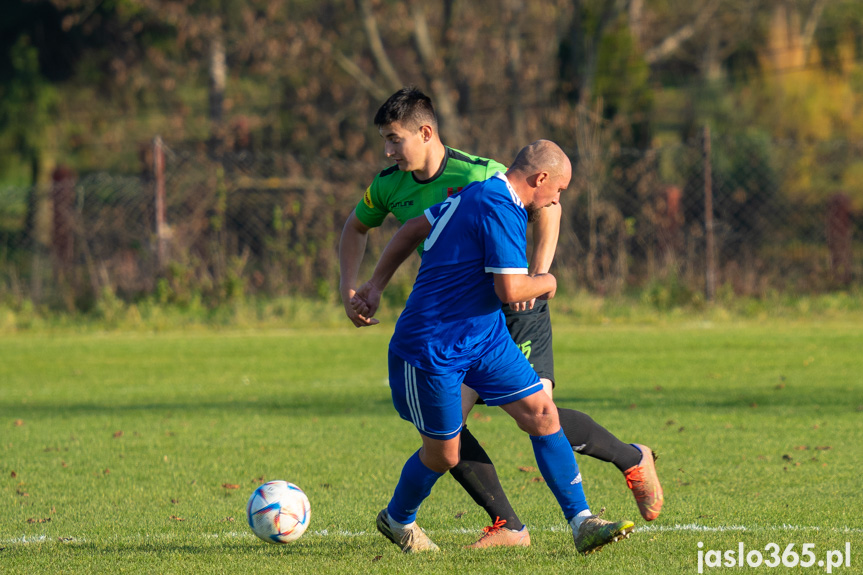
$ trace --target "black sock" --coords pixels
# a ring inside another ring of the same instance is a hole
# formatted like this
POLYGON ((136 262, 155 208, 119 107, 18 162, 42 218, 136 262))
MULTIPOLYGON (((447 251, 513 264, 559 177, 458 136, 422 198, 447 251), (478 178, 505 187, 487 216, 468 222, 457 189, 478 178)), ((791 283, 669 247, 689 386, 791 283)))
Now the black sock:
POLYGON ((621 441, 586 414, 575 410, 558 408, 560 423, 564 433, 575 451, 604 461, 611 462, 622 472, 639 463, 642 456, 641 451, 634 446, 621 441))
POLYGON ((517 531, 524 527, 509 502, 503 490, 493 464, 485 451, 473 435, 464 427, 461 432, 460 462, 449 471, 473 499, 479 505, 488 513, 492 523, 498 518, 506 521, 505 527, 517 531))

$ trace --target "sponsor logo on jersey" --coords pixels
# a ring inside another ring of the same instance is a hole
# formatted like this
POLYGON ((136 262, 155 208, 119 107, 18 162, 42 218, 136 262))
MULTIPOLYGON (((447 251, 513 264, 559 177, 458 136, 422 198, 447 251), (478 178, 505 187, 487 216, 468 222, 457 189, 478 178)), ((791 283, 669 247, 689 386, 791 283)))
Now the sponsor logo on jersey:
POLYGON ((409 206, 413 206, 415 201, 411 200, 403 200, 405 201, 397 202, 395 203, 390 206, 390 211, 392 211, 398 208, 408 207, 409 206))
POLYGON ((456 188, 452 187, 448 187, 447 190, 447 197, 451 196, 455 193, 462 191, 463 187, 464 186, 460 186, 456 188))
POLYGON ((364 195, 363 200, 365 204, 368 208, 373 209, 375 207, 371 198, 371 191, 369 186, 366 191, 364 195))

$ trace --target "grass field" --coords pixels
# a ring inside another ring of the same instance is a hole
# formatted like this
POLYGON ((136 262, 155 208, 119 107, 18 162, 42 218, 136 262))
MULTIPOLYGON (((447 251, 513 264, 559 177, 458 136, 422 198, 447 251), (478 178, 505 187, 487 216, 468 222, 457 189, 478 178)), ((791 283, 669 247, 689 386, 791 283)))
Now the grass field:
MULTIPOLYGON (((835 567, 833 573, 863 573, 863 491, 859 486, 863 422, 863 322, 850 320, 703 323, 683 320, 649 326, 579 326, 555 319, 557 403, 586 411, 623 439, 656 448, 667 501, 661 517, 650 525, 642 521, 620 474, 610 465, 580 456, 586 491, 594 511, 606 506, 606 517, 637 520, 634 537, 590 557, 577 556, 568 529, 547 487, 519 467, 535 467, 530 442, 499 409, 477 408, 469 424, 497 464, 504 487, 533 536, 531 549, 463 550, 489 521, 449 476, 439 481, 420 513, 420 522, 444 551, 435 555, 405 556, 375 531, 374 516, 387 503, 404 460, 420 445, 415 430, 392 409, 386 379, 387 328, 295 331, 285 330, 145 334, 64 332, 0 336, 0 573, 562 573, 697 573, 699 551, 760 550, 770 561, 770 543, 799 552, 809 542, 818 561, 850 544, 852 567, 835 567), (291 546, 266 545, 251 534, 244 517, 245 500, 262 480, 287 479, 303 487, 312 501, 312 522, 307 534, 291 546)), ((816 563, 811 568, 776 568, 773 572, 827 572, 816 563)), ((705 572, 770 571, 745 568, 704 568, 705 572)))

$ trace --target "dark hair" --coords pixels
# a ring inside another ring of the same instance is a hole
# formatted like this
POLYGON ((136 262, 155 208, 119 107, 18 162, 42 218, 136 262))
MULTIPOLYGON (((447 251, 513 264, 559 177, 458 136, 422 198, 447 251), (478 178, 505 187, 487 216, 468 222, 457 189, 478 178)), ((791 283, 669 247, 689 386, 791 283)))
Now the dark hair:
POLYGON ((374 124, 379 127, 398 122, 408 129, 417 129, 423 125, 430 125, 437 132, 437 119, 431 99, 418 89, 411 86, 399 90, 391 96, 387 100, 379 109, 374 118, 374 124))

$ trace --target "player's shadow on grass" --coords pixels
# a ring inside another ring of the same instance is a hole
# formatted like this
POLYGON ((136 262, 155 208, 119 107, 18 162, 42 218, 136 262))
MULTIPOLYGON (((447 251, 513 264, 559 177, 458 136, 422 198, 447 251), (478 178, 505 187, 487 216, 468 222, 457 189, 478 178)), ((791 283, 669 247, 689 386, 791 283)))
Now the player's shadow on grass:
POLYGON ((354 415, 361 416, 392 415, 394 410, 390 394, 386 393, 372 396, 338 395, 311 398, 300 396, 282 397, 276 400, 269 398, 247 399, 198 400, 131 403, 64 402, 50 403, 43 402, 14 405, 0 405, 0 414, 6 413, 19 418, 42 415, 96 415, 106 413, 125 413, 162 412, 167 413, 202 414, 223 412, 257 414, 281 414, 287 416, 323 416, 354 415))
POLYGON ((87 556, 100 555, 149 556, 158 557, 163 556, 167 558, 179 555, 216 555, 227 552, 247 555, 251 557, 315 557, 321 554, 320 546, 308 543, 284 545, 272 545, 254 538, 238 539, 223 538, 216 543, 175 543, 160 541, 144 543, 113 542, 107 543, 69 543, 65 550, 77 552, 87 556))
POLYGON ((688 389, 684 391, 665 390, 655 393, 642 389, 621 398, 619 393, 612 397, 579 397, 576 390, 556 390, 554 396, 557 406, 590 413, 599 409, 620 409, 646 411, 694 410, 783 409, 793 408, 805 412, 814 410, 835 409, 840 411, 855 410, 863 403, 863 389, 855 397, 849 396, 847 383, 828 388, 822 387, 815 390, 796 391, 792 390, 758 390, 746 391, 738 389, 729 390, 717 388, 688 389))

